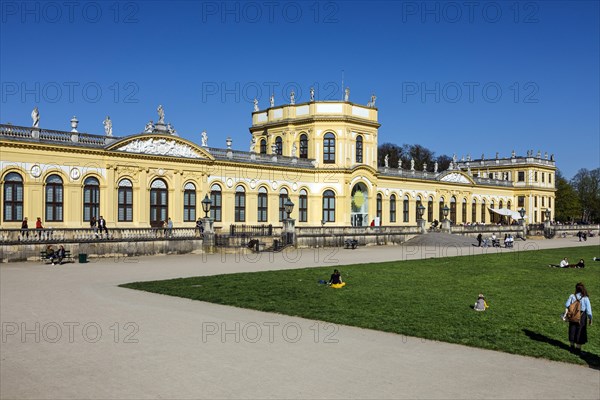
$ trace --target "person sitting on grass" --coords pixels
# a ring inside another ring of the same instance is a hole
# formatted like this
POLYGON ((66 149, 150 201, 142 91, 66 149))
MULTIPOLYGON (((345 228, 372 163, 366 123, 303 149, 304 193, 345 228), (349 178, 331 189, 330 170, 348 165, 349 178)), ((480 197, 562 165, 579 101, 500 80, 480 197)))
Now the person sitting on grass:
POLYGON ((580 259, 578 263, 574 265, 571 265, 571 267, 576 268, 585 268, 584 259, 580 259))
POLYGON ((557 264, 549 264, 549 267, 565 268, 569 268, 569 265, 567 257, 566 257, 562 260, 561 260, 560 264, 556 265, 557 264))
POLYGON ((473 308, 474 308, 475 311, 485 311, 489 306, 485 300, 485 298, 483 294, 479 294, 478 298, 473 308))
POLYGON ((593 261, 600 261, 600 257, 595 257, 594 256, 593 261))
POLYGON ((336 269, 335 269, 329 280, 328 285, 333 288, 340 288, 344 286, 345 286, 345 282, 343 282, 340 272, 336 269))

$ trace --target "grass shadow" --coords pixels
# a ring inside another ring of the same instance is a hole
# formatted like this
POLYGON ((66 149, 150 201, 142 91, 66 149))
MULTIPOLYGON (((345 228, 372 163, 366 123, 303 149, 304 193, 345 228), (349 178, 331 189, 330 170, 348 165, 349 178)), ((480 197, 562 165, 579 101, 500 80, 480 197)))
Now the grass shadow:
MULTIPOLYGON (((523 331, 528 338, 534 340, 552 345, 566 351, 570 351, 570 346, 566 344, 561 341, 551 338, 547 336, 527 329, 523 329, 523 331)), ((600 357, 595 354, 583 351, 580 357, 583 361, 587 363, 589 367, 600 371, 600 357)))

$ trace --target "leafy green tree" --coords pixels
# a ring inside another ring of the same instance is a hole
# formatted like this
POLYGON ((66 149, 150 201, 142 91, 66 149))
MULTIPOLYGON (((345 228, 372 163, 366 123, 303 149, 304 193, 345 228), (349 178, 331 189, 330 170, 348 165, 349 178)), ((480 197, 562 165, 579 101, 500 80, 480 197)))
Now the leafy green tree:
POLYGON ((566 222, 573 221, 579 218, 581 214, 581 206, 578 194, 574 188, 557 168, 555 178, 555 185, 556 189, 555 198, 555 221, 566 222))
POLYGON ((585 222, 594 222, 600 220, 600 167, 590 171, 590 170, 583 168, 578 171, 571 181, 572 185, 576 191, 581 205, 581 220, 585 222))

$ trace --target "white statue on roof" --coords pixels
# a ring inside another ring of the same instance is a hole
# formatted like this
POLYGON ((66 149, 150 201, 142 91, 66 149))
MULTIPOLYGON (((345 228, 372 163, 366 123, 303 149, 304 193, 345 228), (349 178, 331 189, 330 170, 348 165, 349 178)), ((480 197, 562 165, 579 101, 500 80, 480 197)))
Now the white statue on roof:
POLYGON ((201 146, 203 147, 207 147, 208 145, 208 136, 206 131, 202 131, 201 136, 201 146))
POLYGON ((259 111, 259 108, 258 101, 255 97, 254 100, 254 110, 255 112, 259 111))
POLYGON ((161 105, 159 105, 157 109, 158 114, 159 118, 158 122, 156 123, 163 124, 164 124, 164 120, 165 116, 163 106, 161 105))
POLYGON ((274 94, 271 94, 270 99, 270 107, 274 107, 274 94))
POLYGON ((154 124, 152 120, 150 120, 146 125, 144 129, 144 133, 152 133, 154 129, 154 124))
POLYGON ((39 127, 40 117, 39 111, 37 105, 32 111, 31 116, 33 123, 32 122, 32 127, 37 128, 39 127))
POLYGON ((295 92, 292 90, 290 94, 290 104, 293 105, 295 104, 295 92))
POLYGON ((349 101, 350 91, 349 87, 348 86, 345 90, 345 92, 344 101, 348 102, 349 101))
POLYGON ((105 120, 103 122, 105 133, 106 136, 112 136, 112 122, 109 116, 106 116, 105 120))

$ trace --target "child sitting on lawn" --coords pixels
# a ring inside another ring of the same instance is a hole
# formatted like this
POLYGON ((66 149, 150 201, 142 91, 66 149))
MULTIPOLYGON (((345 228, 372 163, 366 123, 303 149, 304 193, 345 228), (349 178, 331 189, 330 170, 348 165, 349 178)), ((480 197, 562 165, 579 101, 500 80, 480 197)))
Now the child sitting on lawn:
POLYGON ((489 307, 487 303, 483 294, 479 294, 478 298, 474 306, 474 310, 477 311, 484 311, 489 307))

